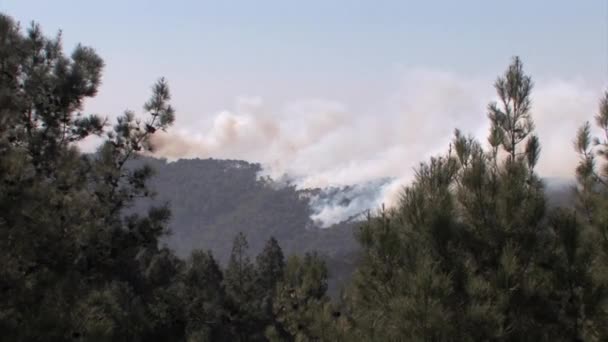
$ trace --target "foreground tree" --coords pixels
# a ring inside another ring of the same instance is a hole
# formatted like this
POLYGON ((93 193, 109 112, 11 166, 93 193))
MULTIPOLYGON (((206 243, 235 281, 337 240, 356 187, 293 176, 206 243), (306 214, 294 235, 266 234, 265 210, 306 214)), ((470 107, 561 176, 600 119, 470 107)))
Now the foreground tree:
MULTIPOLYGON (((103 62, 93 49, 79 45, 69 58, 63 54, 60 37, 46 38, 35 24, 24 35, 11 18, 0 14, 0 328, 5 339, 19 341, 63 341, 70 340, 93 341, 204 341, 265 340, 266 327, 273 327, 286 337, 290 336, 280 325, 273 310, 278 283, 285 282, 283 254, 276 240, 271 239, 254 266, 248 257, 246 236, 239 234, 235 239, 230 262, 223 271, 210 253, 196 251, 185 261, 178 259, 170 249, 160 246, 159 240, 167 231, 166 226, 170 213, 167 207, 150 208, 147 214, 133 214, 132 206, 137 199, 154 195, 145 183, 154 173, 148 166, 137 167, 132 162, 139 154, 153 150, 149 139, 156 131, 168 128, 175 119, 167 83, 162 78, 153 86, 151 99, 143 105, 147 120, 139 120, 129 111, 118 117, 111 129, 107 119, 81 113, 85 100, 94 96, 101 81, 103 62), (87 155, 79 151, 78 144, 93 134, 104 139, 96 154, 87 155)), ((307 257, 306 266, 313 270, 318 262, 307 257)), ((315 290, 315 297, 324 296, 326 285, 315 290)), ((326 280, 326 270, 321 272, 322 285, 326 280)))
POLYGON ((185 286, 184 293, 185 298, 184 303, 185 311, 185 316, 187 320, 186 333, 188 340, 195 341, 229 341, 231 337, 228 329, 225 328, 224 324, 227 320, 226 303, 226 297, 223 285, 223 275, 221 269, 210 252, 194 251, 190 257, 187 263, 186 269, 183 275, 183 281, 185 286))
POLYGON ((267 242, 263 250, 256 258, 256 273, 257 277, 256 282, 256 290, 259 303, 258 315, 262 326, 267 327, 273 326, 276 331, 282 334, 285 333, 280 325, 276 324, 276 317, 273 311, 274 302, 277 292, 277 285, 283 280, 284 274, 285 262, 283 253, 276 239, 272 236, 267 242))
POLYGON ((151 99, 144 107, 149 120, 139 121, 129 112, 120 117, 96 155, 82 155, 76 145, 90 135, 104 135, 107 121, 95 115, 84 116, 81 112, 85 99, 94 96, 100 83, 103 62, 93 49, 78 45, 69 58, 63 54, 60 37, 46 39, 37 25, 33 25, 24 36, 10 16, 0 15, 0 292, 0 326, 5 337, 11 340, 34 340, 45 335, 45 340, 137 338, 148 329, 153 329, 145 317, 151 308, 145 302, 158 286, 166 286, 168 273, 159 277, 148 274, 162 258, 171 260, 170 252, 160 250, 157 239, 166 232, 165 225, 170 215, 166 208, 152 208, 147 216, 125 215, 125 211, 137 197, 147 196, 146 180, 153 173, 149 168, 127 169, 124 165, 140 152, 151 148, 149 138, 155 131, 167 128, 173 122, 173 110, 168 103, 170 97, 166 81, 160 80, 154 87, 151 99))
MULTIPOLYGON (((533 81, 524 73, 521 61, 516 57, 504 75, 495 84, 499 101, 489 106, 490 131, 488 151, 481 144, 457 131, 447 154, 419 166, 413 183, 404 190, 398 207, 373 216, 361 227, 358 237, 364 251, 362 263, 357 272, 347 298, 347 313, 351 318, 350 329, 362 340, 399 340, 465 341, 490 340, 513 341, 569 340, 602 340, 607 336, 598 323, 605 313, 604 284, 595 278, 603 278, 607 271, 599 268, 600 247, 593 249, 576 213, 560 210, 549 214, 546 210, 543 185, 534 170, 540 154, 540 144, 533 132, 530 95, 533 81)), ((590 209, 598 205, 589 201, 599 186, 579 175, 583 192, 582 200, 590 209)), ((592 165, 587 149, 590 138, 578 138, 584 165, 592 165)), ((605 211, 588 209, 599 215, 605 211)))
POLYGON ((235 337, 238 341, 257 340, 261 338, 262 331, 259 329, 260 323, 257 321, 259 317, 258 312, 259 307, 256 295, 256 286, 255 281, 256 275, 254 266, 249 257, 247 239, 243 233, 239 233, 234 239, 233 244, 232 251, 229 262, 224 274, 224 284, 226 291, 230 313, 230 318, 235 337))
POLYGON ((589 122, 579 129, 574 145, 580 157, 580 162, 576 170, 577 184, 577 216, 570 214, 568 225, 561 224, 565 239, 562 244, 562 257, 565 282, 568 286, 563 290, 568 294, 569 304, 566 317, 568 325, 574 334, 589 340, 600 340, 608 337, 608 329, 604 323, 608 317, 608 166, 608 96, 606 92, 600 102, 599 111, 595 118, 595 123, 601 135, 593 138, 589 122))
POLYGON ((265 331, 267 336, 271 341, 307 341, 330 340, 330 333, 334 331, 333 322, 327 320, 326 314, 330 310, 329 299, 326 295, 328 274, 325 263, 315 254, 308 253, 302 258, 293 255, 289 258, 285 267, 285 274, 282 281, 277 286, 277 293, 273 305, 273 312, 276 318, 276 324, 265 331))

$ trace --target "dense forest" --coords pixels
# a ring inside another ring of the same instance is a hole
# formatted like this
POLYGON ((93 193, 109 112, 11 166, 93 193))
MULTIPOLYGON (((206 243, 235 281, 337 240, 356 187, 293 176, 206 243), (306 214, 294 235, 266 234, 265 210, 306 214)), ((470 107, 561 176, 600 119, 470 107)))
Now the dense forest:
POLYGON ((170 161, 146 157, 141 157, 128 165, 134 167, 147 164, 155 170, 155 176, 150 179, 149 188, 157 195, 153 198, 140 198, 134 204, 133 212, 144 213, 151 206, 167 203, 173 215, 167 223, 170 233, 161 239, 179 256, 185 258, 195 249, 210 250, 221 266, 229 261, 233 237, 242 232, 248 241, 250 255, 255 255, 262 251, 268 239, 276 238, 285 254, 304 255, 308 252, 317 252, 326 263, 329 271, 328 292, 333 297, 338 295, 341 287, 354 271, 357 254, 359 249, 353 234, 356 225, 351 222, 342 222, 322 230, 311 218, 312 210, 310 200, 311 196, 329 196, 337 194, 339 189, 307 189, 297 190, 295 186, 279 183, 265 177, 260 177, 261 165, 235 160, 201 159, 170 161))
POLYGON ((196 248, 211 249, 217 259, 223 263, 227 262, 231 250, 221 247, 230 245, 233 237, 241 231, 247 236, 252 251, 256 253, 262 250, 266 240, 271 236, 275 237, 288 254, 296 253, 301 254, 314 249, 325 254, 331 254, 335 252, 349 252, 355 249, 357 245, 352 234, 354 225, 344 222, 325 229, 320 229, 311 218, 312 210, 309 198, 314 195, 321 195, 322 189, 310 189, 298 190, 292 185, 281 184, 259 176, 262 169, 261 165, 235 160, 202 159, 180 160, 171 163, 161 159, 143 157, 136 160, 132 165, 150 165, 155 171, 155 176, 149 181, 149 187, 157 195, 153 198, 140 199, 136 203, 135 211, 142 212, 151 205, 169 204, 172 214, 169 226, 171 233, 166 239, 179 256, 185 256, 196 248))
MULTIPOLYGON (((102 78, 103 61, 92 48, 79 45, 69 56, 63 53, 60 36, 49 38, 36 24, 23 31, 10 16, 0 15, 0 325, 3 340, 14 341, 603 341, 608 339, 608 215, 608 93, 600 100, 595 122, 599 137, 588 123, 572 134, 575 149, 580 157, 572 203, 547 199, 545 182, 534 172, 542 147, 534 132, 532 99, 533 83, 516 56, 494 85, 499 101, 488 105, 489 137, 483 144, 458 129, 445 152, 419 164, 414 180, 403 189, 398 205, 373 212, 361 223, 321 231, 309 225, 310 209, 294 189, 269 187, 263 181, 239 182, 221 177, 229 163, 208 163, 209 177, 194 178, 182 185, 166 183, 154 169, 179 168, 173 172, 193 173, 194 160, 169 164, 142 156, 154 150, 150 137, 158 131, 170 129, 175 117, 167 82, 162 78, 156 83, 140 117, 129 110, 112 123, 101 117, 82 113, 84 100, 95 96, 102 78), (328 257, 340 241, 353 245, 350 256, 355 271, 338 296, 328 297, 328 257), (96 154, 82 154, 77 144, 92 135, 104 139, 96 154), (179 194, 195 189, 211 198, 219 198, 212 191, 233 189, 216 200, 191 200, 179 194), (228 239, 231 247, 229 253, 212 248, 228 239), (202 213, 194 219, 184 214, 187 209, 202 213), (269 238, 259 238, 257 230, 267 230, 269 238)), ((251 173, 241 180, 255 178, 256 168, 236 161, 238 172, 251 173)))
MULTIPOLYGON (((323 189, 298 189, 294 186, 260 176, 262 165, 236 160, 204 159, 183 159, 172 162, 162 159, 142 157, 127 164, 135 167, 147 164, 155 170, 155 175, 149 181, 149 188, 157 195, 153 198, 140 198, 134 204, 135 212, 143 213, 152 205, 168 204, 172 214, 166 225, 171 233, 161 238, 179 256, 185 258, 195 249, 210 250, 221 266, 229 261, 233 237, 241 231, 247 238, 251 256, 260 253, 268 239, 275 238, 286 255, 303 255, 307 252, 317 252, 324 260, 328 269, 328 294, 335 299, 353 274, 361 250, 354 237, 357 221, 344 221, 323 229, 310 218, 319 202, 330 202, 338 205, 349 200, 356 200, 357 193, 353 193, 349 187, 339 187, 323 189)), ((545 190, 549 206, 570 205, 574 203, 569 181, 547 178, 545 190)))

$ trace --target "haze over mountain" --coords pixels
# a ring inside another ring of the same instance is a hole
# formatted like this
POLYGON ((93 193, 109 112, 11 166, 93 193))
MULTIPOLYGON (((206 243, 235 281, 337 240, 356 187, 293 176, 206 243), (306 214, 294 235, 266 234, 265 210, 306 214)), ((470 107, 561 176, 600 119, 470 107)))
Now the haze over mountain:
POLYGON ((314 203, 324 203, 328 207, 347 207, 349 201, 361 201, 357 196, 357 186, 340 189, 297 189, 292 185, 276 182, 266 177, 260 177, 261 165, 237 160, 195 159, 172 162, 151 158, 137 159, 133 164, 147 163, 156 170, 156 175, 150 180, 151 188, 158 192, 157 198, 140 200, 133 209, 143 211, 151 204, 169 203, 172 214, 169 226, 172 233, 165 241, 181 256, 188 256, 193 249, 211 250, 220 262, 224 264, 228 261, 234 236, 241 231, 247 236, 252 256, 258 254, 271 236, 276 238, 287 255, 316 251, 327 260, 331 275, 330 292, 336 295, 339 284, 343 283, 354 269, 358 247, 353 236, 355 224, 347 220, 322 229, 322 225, 315 217, 314 203))
MULTIPOLYGON (((391 179, 381 179, 371 182, 340 187, 304 189, 298 188, 284 179, 276 181, 264 175, 261 165, 239 160, 195 159, 184 159, 173 162, 154 158, 143 158, 135 161, 135 164, 147 163, 156 170, 156 174, 151 180, 151 186, 158 194, 156 198, 138 201, 136 210, 143 210, 151 204, 169 203, 173 215, 169 225, 172 233, 165 241, 181 256, 187 256, 194 249, 211 250, 221 263, 225 264, 229 257, 234 235, 244 232, 249 242, 251 256, 259 253, 268 239, 272 236, 278 240, 286 254, 301 254, 316 250, 326 259, 330 273, 330 293, 336 295, 341 286, 350 276, 356 265, 359 247, 353 237, 359 220, 364 218, 367 211, 376 211, 375 201, 381 188, 391 179), (329 223, 321 220, 326 217, 332 217, 338 223, 329 223)), ((562 178, 550 178, 545 181, 550 205, 569 206, 572 202, 570 180, 562 178)))
MULTIPOLYGON (((81 41, 97 46, 106 58, 107 69, 97 97, 85 103, 86 111, 114 117, 126 109, 137 110, 146 98, 150 75, 165 75, 172 85, 177 116, 175 125, 168 133, 154 136, 158 157, 239 159, 262 164, 263 171, 277 181, 286 176, 298 189, 336 187, 387 180, 363 201, 319 211, 316 216, 327 226, 360 211, 362 207, 394 203, 399 189, 412 179, 413 168, 430 156, 443 151, 456 127, 485 141, 488 131, 487 104, 496 98, 492 84, 512 55, 520 55, 533 78, 532 113, 543 149, 537 169, 543 177, 572 177, 577 157, 571 147, 576 128, 597 112, 597 100, 605 83, 605 52, 602 48, 605 3, 595 0, 581 4, 568 1, 553 1, 550 6, 520 0, 498 5, 475 1, 435 4, 389 1, 379 6, 373 2, 309 1, 297 5, 278 2, 227 4, 188 2, 178 6, 140 1, 99 5, 91 12, 89 5, 61 3, 43 6, 24 0, 5 4, 23 24, 35 18, 48 30, 64 29, 66 47, 81 41), (160 18, 170 21, 180 18, 167 33, 154 23, 160 18), (486 13, 500 13, 506 30, 495 24, 486 13), (113 21, 112 32, 97 18, 105 15, 113 21), (128 10, 145 9, 143 18, 133 18, 128 10), (97 34, 85 34, 80 28, 84 25, 97 34), (132 30, 133 20, 138 20, 138 30, 132 30), (107 10, 117 6, 125 10, 116 12, 107 10)), ((84 144, 93 152, 99 141, 91 139, 84 144)))
MULTIPOLYGON (((472 78, 468 75, 428 70, 406 71, 395 93, 391 98, 367 111, 360 108, 349 108, 346 104, 328 101, 301 101, 277 110, 267 104, 260 98, 242 98, 237 101, 235 108, 204 116, 197 125, 153 136, 157 156, 171 159, 188 158, 224 158, 246 160, 261 163, 263 173, 277 180, 287 179, 299 189, 349 186, 356 185, 354 192, 371 185, 358 200, 339 207, 326 206, 315 214, 326 227, 369 207, 395 204, 400 189, 412 180, 413 171, 419 162, 444 150, 451 138, 454 128, 463 128, 465 134, 470 134, 485 143, 488 133, 487 104, 495 99, 491 78, 472 78)), ((538 80, 532 98, 532 114, 542 146, 538 169, 540 175, 547 178, 572 178, 577 158, 571 147, 574 134, 572 127, 580 126, 595 110, 599 93, 585 81, 561 80, 538 80)))

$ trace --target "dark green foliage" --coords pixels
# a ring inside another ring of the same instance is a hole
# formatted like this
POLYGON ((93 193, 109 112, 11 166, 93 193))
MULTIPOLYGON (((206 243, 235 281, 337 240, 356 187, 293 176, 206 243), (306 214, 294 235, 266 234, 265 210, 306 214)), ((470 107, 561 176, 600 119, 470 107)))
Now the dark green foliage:
MULTIPOLYGON (((360 229, 358 237, 364 251, 363 259, 345 299, 351 319, 347 330, 362 340, 400 340, 459 341, 498 340, 505 341, 604 340, 607 334, 599 323, 606 315, 604 263, 606 246, 597 245, 603 233, 600 227, 598 236, 581 221, 580 213, 587 217, 592 226, 601 221, 606 192, 600 187, 604 180, 595 170, 595 155, 590 149, 591 139, 588 125, 581 129, 575 145, 582 157, 578 172, 581 210, 561 209, 547 212, 543 184, 533 171, 540 154, 540 142, 533 134, 530 95, 532 81, 523 72, 521 61, 517 58, 495 85, 501 103, 489 105, 489 115, 492 125, 489 138, 490 150, 486 152, 479 143, 457 130, 447 155, 433 158, 418 168, 414 182, 405 189, 397 209, 384 210, 369 219, 360 229)), ((608 112, 605 99, 601 112, 608 112)))
POLYGON ((231 256, 227 267, 224 274, 224 282, 230 313, 230 320, 233 327, 236 340, 243 341, 250 339, 258 340, 262 336, 256 336, 256 327, 260 324, 256 321, 260 318, 256 284, 256 270, 248 255, 248 246, 246 238, 243 233, 239 233, 234 239, 231 256))
POLYGON ((230 336, 226 332, 223 325, 228 313, 225 308, 225 291, 223 285, 223 275, 219 266, 213 257, 210 252, 194 251, 188 261, 183 276, 183 280, 185 288, 185 314, 187 318, 187 324, 186 329, 188 337, 194 340, 213 341, 228 340, 230 336))
POLYGON ((251 255, 260 254, 269 238, 275 238, 287 256, 293 254, 303 255, 307 252, 316 251, 326 259, 330 271, 329 291, 336 298, 341 284, 345 284, 353 271, 358 247, 353 235, 356 224, 344 222, 325 229, 316 227, 310 218, 311 209, 308 197, 317 194, 319 190, 297 190, 294 186, 278 184, 272 181, 258 176, 262 170, 261 165, 235 160, 204 159, 180 160, 173 162, 151 158, 141 158, 128 165, 135 167, 147 162, 155 169, 155 175, 149 182, 149 188, 158 195, 154 199, 140 198, 135 204, 133 212, 145 213, 150 205, 160 205, 167 203, 173 214, 168 224, 171 234, 163 239, 180 257, 187 257, 191 251, 196 249, 211 250, 219 263, 225 267, 230 256, 233 237, 240 232, 246 234, 251 255))
POLYGON ((277 241, 274 237, 270 238, 262 252, 256 257, 256 264, 258 276, 258 283, 261 290, 266 296, 271 297, 274 293, 276 285, 283 278, 283 274, 285 263, 283 253, 277 241))
POLYGON ((265 326, 273 325, 276 320, 273 311, 273 305, 276 294, 277 284, 283 280, 285 264, 283 253, 276 239, 272 237, 267 243, 263 251, 256 257, 256 276, 257 298, 260 302, 259 315, 265 326))
POLYGON ((579 129, 574 145, 576 150, 580 157, 580 161, 576 170, 577 182, 577 211, 579 215, 577 220, 569 225, 562 223, 561 226, 565 233, 580 241, 578 245, 574 245, 571 241, 564 242, 565 266, 570 277, 567 281, 570 285, 571 291, 567 292, 571 299, 568 308, 570 328, 579 335, 591 340, 598 340, 605 339, 608 335, 608 331, 604 323, 608 317, 608 190, 608 153, 608 93, 605 93, 600 102, 599 112, 595 117, 596 126, 601 130, 603 137, 592 137, 589 122, 579 129), (571 232, 575 223, 578 229, 576 233, 571 232))
MULTIPOLYGON (((143 122, 127 111, 108 132, 106 121, 96 116, 84 116, 79 112, 84 99, 94 95, 101 79, 102 62, 92 49, 79 46, 69 59, 62 54, 60 39, 46 39, 36 25, 25 36, 21 34, 12 19, 2 16, 0 20, 1 52, 0 125, 0 267, 0 329, 8 340, 157 341, 205 341, 264 340, 267 327, 274 327, 286 338, 292 337, 275 319, 273 307, 277 284, 283 281, 283 254, 275 239, 270 240, 254 266, 247 254, 247 242, 243 234, 237 235, 227 270, 222 270, 210 252, 194 251, 185 262, 158 243, 166 233, 171 214, 166 204, 133 211, 136 202, 153 194, 146 181, 154 174, 152 167, 132 162, 142 152, 152 150, 151 135, 168 127, 174 119, 167 83, 162 79, 152 88, 152 98, 143 106, 149 118, 143 122), (80 154, 75 143, 93 134, 106 137, 97 154, 88 156, 80 154)), ((297 199, 297 194, 289 188, 284 193, 297 199)))
POLYGON ((329 300, 324 293, 327 289, 327 269, 324 262, 315 254, 307 254, 302 258, 295 255, 289 258, 285 267, 285 274, 283 280, 277 285, 277 293, 273 305, 273 312, 278 323, 267 330, 266 335, 270 340, 311 341, 326 340, 327 329, 330 331, 334 329, 331 325, 332 321, 328 322, 323 318, 330 307, 329 300))
POLYGON ((10 340, 139 340, 147 336, 174 336, 174 332, 184 332, 181 315, 173 315, 180 297, 173 281, 181 271, 182 263, 170 250, 160 248, 158 240, 166 231, 166 224, 170 216, 166 208, 151 208, 146 215, 124 215, 124 209, 131 205, 136 197, 147 195, 146 180, 153 174, 149 168, 128 169, 123 166, 139 152, 148 149, 152 131, 168 127, 173 119, 173 111, 168 103, 170 98, 166 82, 162 80, 155 85, 150 102, 144 108, 150 119, 144 121, 136 120, 131 112, 121 116, 112 130, 106 133, 106 121, 94 115, 86 116, 80 113, 84 99, 95 95, 101 80, 102 61, 92 49, 78 45, 70 57, 63 55, 60 38, 45 38, 36 24, 23 35, 11 18, 0 15, 0 104, 0 278, 2 295, 0 301, 0 325, 4 337, 10 340), (96 156, 81 155, 75 145, 89 135, 108 135, 96 156))

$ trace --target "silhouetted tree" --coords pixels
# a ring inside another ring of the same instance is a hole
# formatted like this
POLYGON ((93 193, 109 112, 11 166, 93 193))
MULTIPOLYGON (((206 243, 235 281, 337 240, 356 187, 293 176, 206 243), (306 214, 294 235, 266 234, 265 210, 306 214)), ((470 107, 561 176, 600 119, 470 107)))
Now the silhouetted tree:
POLYGON ((162 79, 154 86, 151 100, 144 106, 149 120, 137 121, 131 112, 120 116, 96 155, 82 155, 76 144, 89 136, 106 134, 106 120, 94 115, 82 115, 81 110, 85 99, 94 96, 100 83, 103 62, 93 49, 79 45, 69 57, 63 54, 60 37, 46 38, 35 23, 24 35, 12 18, 0 14, 0 279, 2 295, 0 301, 0 326, 6 339, 14 340, 36 340, 42 337, 47 341, 73 339, 123 339, 136 340, 152 327, 149 321, 151 305, 147 300, 156 286, 167 287, 173 272, 177 272, 179 262, 158 247, 158 239, 166 232, 165 225, 170 215, 166 208, 151 208, 147 216, 123 215, 135 198, 147 195, 146 180, 153 174, 149 168, 127 169, 123 166, 138 153, 151 148, 149 138, 154 131, 166 129, 173 122, 173 110, 168 103, 170 96, 166 82, 162 79), (164 267, 166 262, 176 263, 174 269, 155 271, 155 267, 164 267), (149 256, 145 262, 138 257, 143 254, 149 256))

